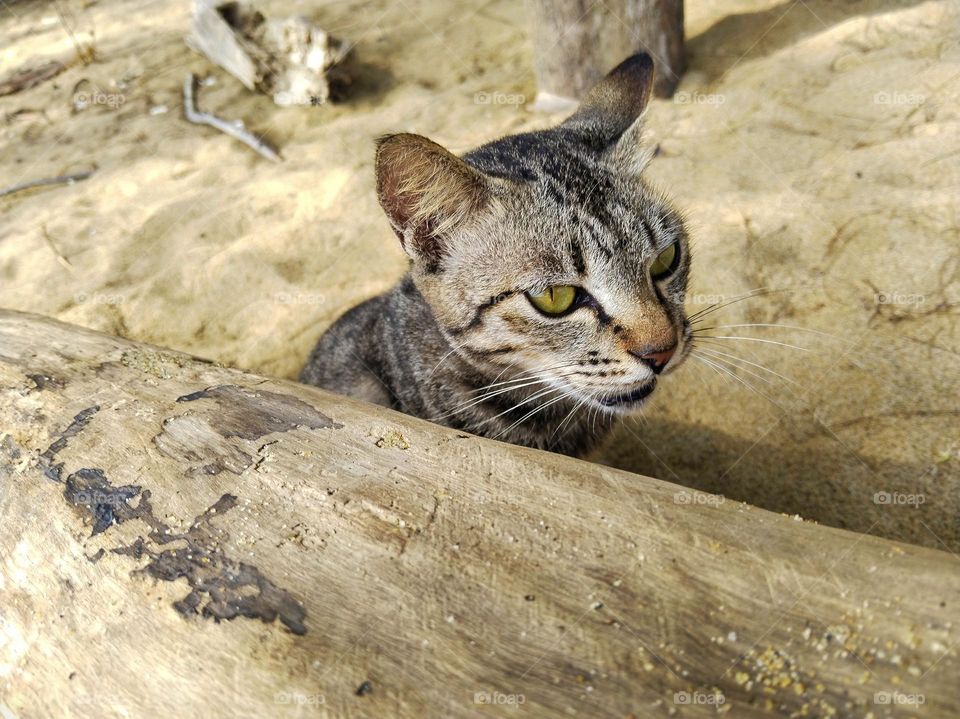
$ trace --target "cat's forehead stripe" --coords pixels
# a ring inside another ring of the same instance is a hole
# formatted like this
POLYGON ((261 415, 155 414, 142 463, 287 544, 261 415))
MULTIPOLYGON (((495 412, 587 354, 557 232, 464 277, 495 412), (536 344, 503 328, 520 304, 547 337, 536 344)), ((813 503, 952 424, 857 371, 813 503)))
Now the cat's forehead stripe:
POLYGON ((569 244, 570 246, 570 252, 573 262, 574 268, 578 275, 583 276, 586 272, 586 263, 581 245, 579 239, 573 236, 571 236, 569 244))
POLYGON ((581 276, 587 272, 591 259, 611 261, 616 253, 650 252, 671 241, 665 234, 663 214, 654 202, 636 196, 637 187, 617 182, 617 174, 601 153, 567 130, 555 128, 507 137, 487 144, 464 156, 465 161, 488 174, 536 186, 534 190, 537 201, 563 224, 560 229, 570 237, 567 247, 572 268, 581 276))

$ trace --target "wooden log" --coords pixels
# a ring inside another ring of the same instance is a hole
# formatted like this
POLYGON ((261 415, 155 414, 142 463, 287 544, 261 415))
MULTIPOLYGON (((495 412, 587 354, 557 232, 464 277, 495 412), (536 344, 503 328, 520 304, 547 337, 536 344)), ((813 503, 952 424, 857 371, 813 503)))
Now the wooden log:
POLYGON ((0 717, 295 716, 365 717, 580 716, 591 717, 714 716, 719 708, 735 717, 959 716, 960 563, 948 554, 820 526, 590 463, 486 440, 287 381, 266 378, 30 315, 0 313, 0 717))
POLYGON ((686 67, 685 57, 682 0, 608 0, 599 3, 588 0, 530 0, 533 21, 534 57, 538 88, 537 104, 548 109, 564 100, 577 101, 607 72, 625 58, 640 51, 646 51, 654 60, 656 68, 655 93, 661 97, 671 97, 686 67))

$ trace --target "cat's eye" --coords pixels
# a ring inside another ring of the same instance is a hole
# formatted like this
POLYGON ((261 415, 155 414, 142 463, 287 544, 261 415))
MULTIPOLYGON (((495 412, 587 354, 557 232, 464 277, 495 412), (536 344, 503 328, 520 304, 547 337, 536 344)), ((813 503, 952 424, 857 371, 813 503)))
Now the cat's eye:
POLYGON ((570 310, 577 297, 577 288, 569 285, 557 285, 546 288, 542 293, 527 293, 528 298, 535 308, 548 315, 560 315, 570 310))
POLYGON ((680 255, 679 249, 677 243, 673 243, 663 251, 659 253, 651 264, 650 269, 651 277, 655 280, 663 279, 672 273, 676 268, 680 255))

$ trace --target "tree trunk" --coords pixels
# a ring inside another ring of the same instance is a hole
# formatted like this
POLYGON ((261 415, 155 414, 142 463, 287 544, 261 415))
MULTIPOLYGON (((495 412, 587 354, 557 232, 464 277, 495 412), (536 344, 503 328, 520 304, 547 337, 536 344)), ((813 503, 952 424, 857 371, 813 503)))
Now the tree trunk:
POLYGON ((960 564, 948 554, 811 524, 613 469, 479 438, 287 381, 265 378, 30 315, 0 313, 0 717, 312 716, 357 717, 587 716, 714 716, 720 702, 735 716, 960 716, 958 641, 960 637, 960 564))
POLYGON ((538 86, 538 103, 547 107, 557 99, 578 100, 606 73, 626 57, 644 50, 654 59, 656 70, 655 93, 661 97, 671 97, 685 69, 685 60, 682 0, 607 0, 600 2, 585 0, 530 0, 534 25, 534 55, 538 86))

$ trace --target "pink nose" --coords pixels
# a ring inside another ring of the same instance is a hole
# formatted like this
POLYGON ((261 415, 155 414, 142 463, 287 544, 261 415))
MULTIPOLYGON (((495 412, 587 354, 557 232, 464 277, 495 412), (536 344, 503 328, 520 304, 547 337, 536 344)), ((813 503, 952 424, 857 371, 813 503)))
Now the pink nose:
POLYGON ((666 350, 645 353, 636 355, 656 373, 660 373, 674 355, 678 346, 675 344, 666 350))

